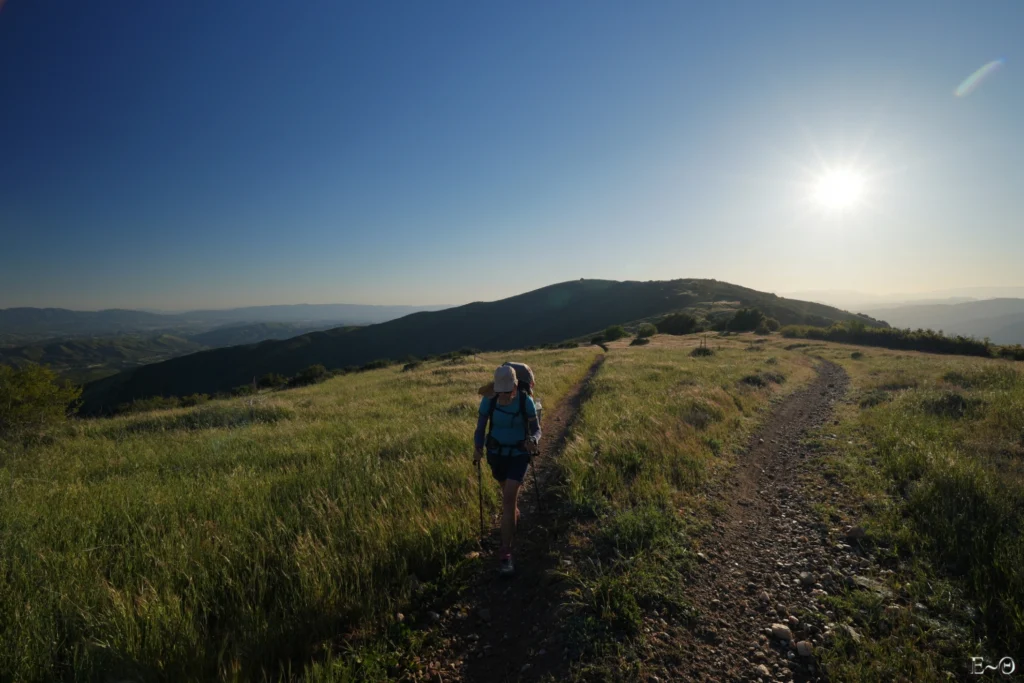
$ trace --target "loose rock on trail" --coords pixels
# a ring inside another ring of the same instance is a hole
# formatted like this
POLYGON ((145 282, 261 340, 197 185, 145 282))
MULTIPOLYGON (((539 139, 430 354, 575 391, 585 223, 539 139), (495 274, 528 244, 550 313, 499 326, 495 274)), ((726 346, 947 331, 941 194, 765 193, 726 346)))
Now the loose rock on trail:
POLYGON ((808 430, 828 424, 835 404, 846 395, 847 377, 840 366, 823 360, 813 383, 784 399, 753 437, 747 450, 739 456, 735 472, 717 494, 726 510, 700 545, 705 562, 698 566, 688 593, 699 614, 695 625, 658 658, 672 680, 716 681, 825 681, 813 653, 828 635, 830 625, 800 616, 823 610, 816 601, 841 587, 846 577, 864 562, 850 546, 837 547, 810 508, 816 497, 828 495, 801 480, 814 451, 802 442, 808 430))

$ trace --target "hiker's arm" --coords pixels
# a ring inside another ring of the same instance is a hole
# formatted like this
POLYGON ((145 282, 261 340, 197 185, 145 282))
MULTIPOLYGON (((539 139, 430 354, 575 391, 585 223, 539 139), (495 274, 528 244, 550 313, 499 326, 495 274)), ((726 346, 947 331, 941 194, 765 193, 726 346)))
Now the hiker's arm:
POLYGON ((541 430, 536 408, 536 403, 532 397, 528 397, 526 408, 528 440, 535 444, 539 444, 541 437, 541 430))
POLYGON ((535 416, 530 418, 528 423, 530 439, 535 443, 539 444, 542 433, 538 419, 535 416))
POLYGON ((488 420, 488 416, 486 413, 478 415, 478 422, 474 436, 474 444, 476 449, 479 450, 483 449, 485 441, 485 433, 488 420))

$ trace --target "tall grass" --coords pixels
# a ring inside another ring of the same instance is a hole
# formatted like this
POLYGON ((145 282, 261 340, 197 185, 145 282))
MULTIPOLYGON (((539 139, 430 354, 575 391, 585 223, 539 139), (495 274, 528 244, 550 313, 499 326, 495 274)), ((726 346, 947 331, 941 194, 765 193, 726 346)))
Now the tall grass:
MULTIPOLYGON (((406 599, 410 575, 428 578, 477 533, 476 478, 470 461, 478 398, 474 391, 506 357, 487 353, 478 358, 426 363, 405 373, 396 367, 338 378, 304 389, 208 403, 203 406, 74 423, 44 446, 2 452, 0 462, 0 680, 23 681, 139 679, 152 680, 253 680, 296 669, 326 640, 371 627, 406 599)), ((584 349, 515 354, 535 367, 543 400, 553 406, 586 371, 595 352, 584 349)), ((488 490, 488 505, 497 505, 495 491, 488 490)))
MULTIPOLYGON (((870 501, 872 537, 887 548, 893 562, 904 568, 914 599, 937 600, 936 587, 946 581, 967 605, 959 607, 961 621, 971 626, 978 646, 996 655, 1018 652, 1024 644, 1024 382, 1024 375, 1009 361, 962 358, 958 359, 879 351, 855 361, 844 351, 829 349, 820 352, 845 365, 861 398, 858 407, 849 409, 842 420, 850 438, 867 443, 867 448, 839 446, 841 461, 849 467, 847 479, 870 501)), ((847 671, 871 671, 872 662, 836 663, 847 671)), ((931 645, 931 656, 939 657, 941 648, 931 645)))

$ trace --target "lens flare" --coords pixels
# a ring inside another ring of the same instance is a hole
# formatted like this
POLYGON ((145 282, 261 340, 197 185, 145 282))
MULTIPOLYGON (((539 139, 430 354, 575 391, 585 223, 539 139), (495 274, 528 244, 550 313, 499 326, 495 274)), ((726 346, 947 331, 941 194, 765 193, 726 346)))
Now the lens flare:
POLYGON ((954 92, 956 97, 965 97, 979 87, 981 83, 989 77, 1005 63, 1005 59, 1001 58, 992 61, 986 64, 977 70, 968 77, 958 86, 954 92))

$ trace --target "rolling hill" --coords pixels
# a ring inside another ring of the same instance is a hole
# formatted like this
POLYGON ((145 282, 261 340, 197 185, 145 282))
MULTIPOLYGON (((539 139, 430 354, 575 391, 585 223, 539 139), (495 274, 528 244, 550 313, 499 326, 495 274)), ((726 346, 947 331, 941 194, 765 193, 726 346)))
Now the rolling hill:
POLYGON ((941 330, 948 334, 958 334, 982 339, 987 337, 996 344, 1015 344, 1024 343, 1024 298, 999 298, 950 304, 913 305, 878 308, 867 311, 869 315, 882 316, 894 326, 902 328, 941 330))
POLYGON ((0 348, 0 363, 18 367, 31 363, 47 365, 64 378, 80 384, 106 377, 136 366, 162 361, 210 348, 184 337, 168 334, 146 335, 123 334, 116 337, 82 338, 44 341, 10 348, 0 348))
POLYGON ((684 279, 669 281, 631 281, 583 280, 560 283, 495 302, 478 302, 434 312, 420 312, 376 325, 315 332, 290 339, 207 351, 133 369, 89 384, 83 394, 84 414, 102 413, 130 400, 159 395, 171 396, 225 391, 270 372, 289 376, 314 363, 334 368, 363 364, 378 359, 439 354, 467 346, 485 350, 513 349, 583 337, 614 324, 626 324, 686 309, 704 319, 714 320, 744 306, 754 306, 785 324, 827 325, 838 320, 854 319, 885 327, 886 323, 819 304, 788 299, 715 280, 684 279))

